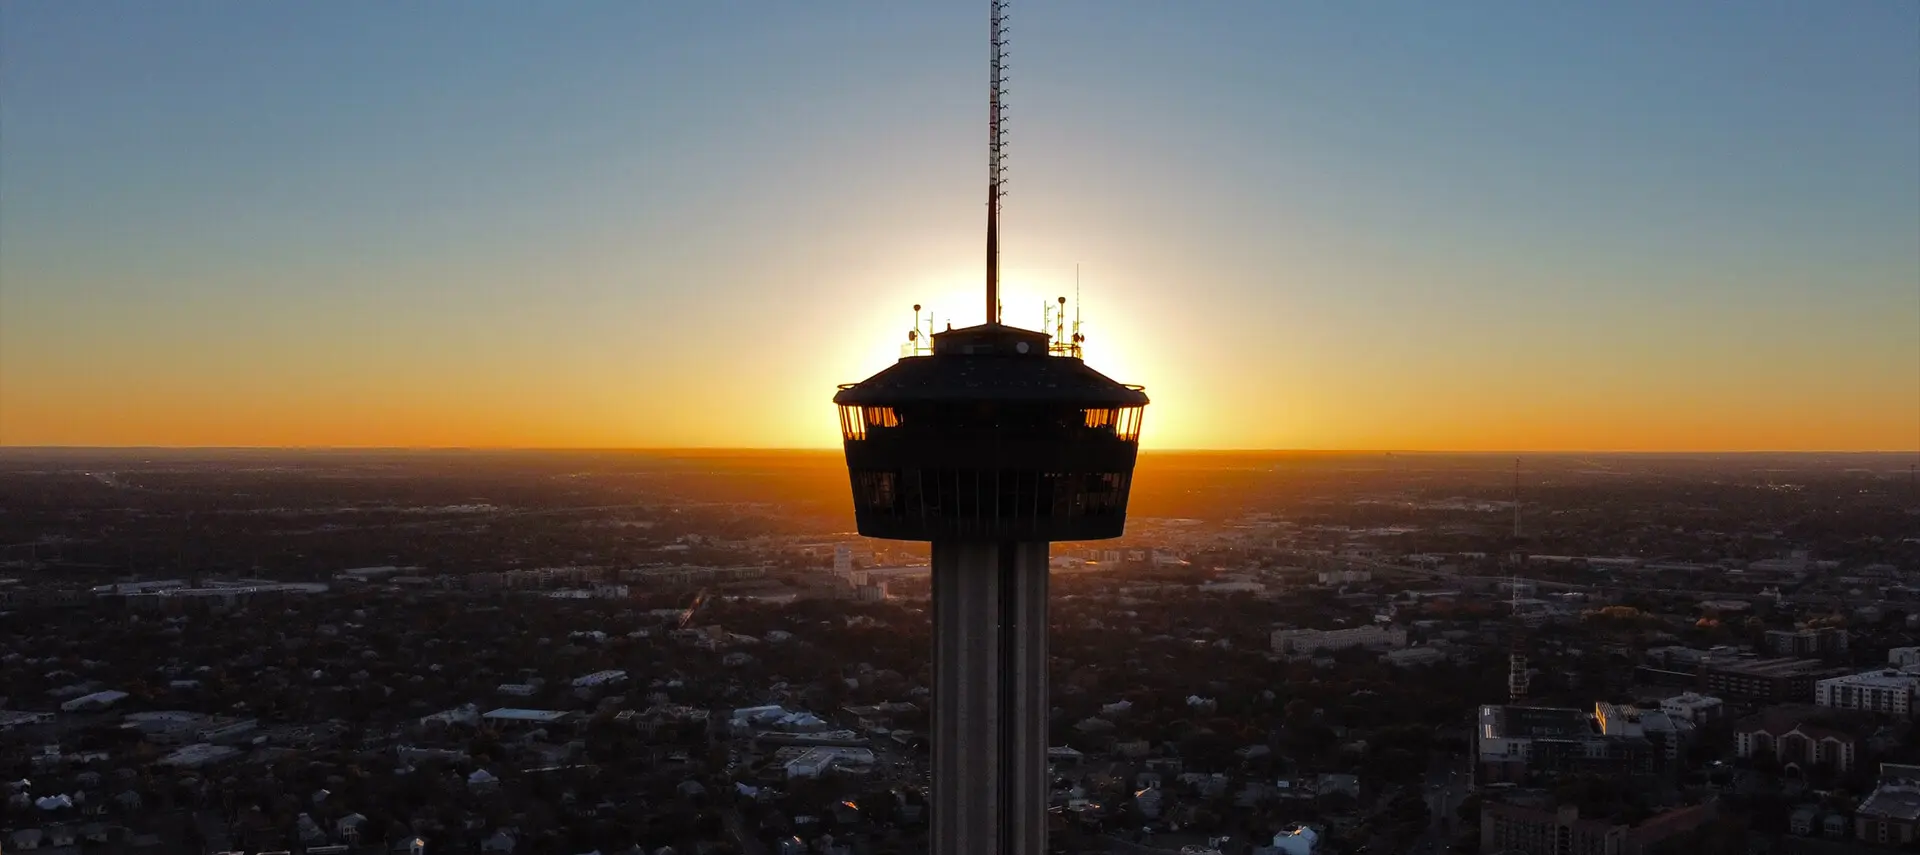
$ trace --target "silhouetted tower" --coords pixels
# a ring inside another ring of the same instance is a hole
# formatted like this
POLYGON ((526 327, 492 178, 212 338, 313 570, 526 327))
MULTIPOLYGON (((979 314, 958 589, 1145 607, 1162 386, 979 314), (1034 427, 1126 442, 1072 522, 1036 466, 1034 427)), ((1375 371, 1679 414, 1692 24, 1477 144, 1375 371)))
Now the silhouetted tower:
POLYGON ((987 323, 933 334, 930 354, 912 347, 892 367, 836 393, 858 531, 867 537, 931 542, 934 642, 932 851, 937 855, 1043 855, 1046 851, 1048 696, 1048 574, 1050 542, 1114 538, 1122 535, 1146 396, 1140 387, 1119 384, 1084 364, 1077 348, 1051 348, 1048 334, 1001 325, 998 316, 998 220, 1002 194, 1004 2, 992 2, 992 68, 986 291, 987 323))

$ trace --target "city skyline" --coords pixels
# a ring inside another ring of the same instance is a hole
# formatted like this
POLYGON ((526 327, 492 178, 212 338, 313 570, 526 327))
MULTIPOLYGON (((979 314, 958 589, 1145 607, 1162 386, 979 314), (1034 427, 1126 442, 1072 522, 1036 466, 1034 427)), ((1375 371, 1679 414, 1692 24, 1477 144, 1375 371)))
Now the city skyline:
MULTIPOLYGON (((890 364, 920 302, 957 327, 978 323, 980 11, 860 4, 802 9, 750 4, 653 10, 589 3, 558 10, 437 6, 86 8, 12 3, 1 15, 0 124, 0 445, 834 447, 836 419, 817 392, 890 364)), ((1272 6, 1223 2, 1180 7, 1067 3, 1016 9, 1004 299, 1009 323, 1038 327, 1034 303, 1073 292, 1074 264, 1083 265, 1089 365, 1154 391, 1148 448, 1529 451, 1909 450, 1920 446, 1920 82, 1920 8, 1909 4, 1581 9, 1272 6)))

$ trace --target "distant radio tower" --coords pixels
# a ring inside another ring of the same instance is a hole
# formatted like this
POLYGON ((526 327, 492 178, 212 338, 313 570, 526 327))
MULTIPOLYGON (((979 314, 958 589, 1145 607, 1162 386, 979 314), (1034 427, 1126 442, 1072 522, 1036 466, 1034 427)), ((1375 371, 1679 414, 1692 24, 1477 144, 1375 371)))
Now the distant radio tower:
POLYGON ((1516 457, 1514 463, 1512 498, 1513 525, 1512 536, 1517 543, 1521 536, 1520 472, 1521 460, 1516 457))
POLYGON ((1510 576, 1510 618, 1512 622, 1508 680, 1510 703, 1516 705, 1524 703, 1528 692, 1528 668, 1524 648, 1524 625, 1520 615, 1518 577, 1510 576))

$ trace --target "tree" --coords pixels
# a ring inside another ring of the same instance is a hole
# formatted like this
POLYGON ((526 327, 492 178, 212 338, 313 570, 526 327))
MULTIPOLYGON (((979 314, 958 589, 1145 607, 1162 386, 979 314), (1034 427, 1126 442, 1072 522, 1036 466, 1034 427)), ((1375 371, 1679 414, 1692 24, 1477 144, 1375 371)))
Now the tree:
POLYGON ((1469 795, 1462 800, 1457 809, 1458 818, 1464 825, 1478 826, 1482 804, 1482 799, 1479 794, 1475 793, 1469 795))

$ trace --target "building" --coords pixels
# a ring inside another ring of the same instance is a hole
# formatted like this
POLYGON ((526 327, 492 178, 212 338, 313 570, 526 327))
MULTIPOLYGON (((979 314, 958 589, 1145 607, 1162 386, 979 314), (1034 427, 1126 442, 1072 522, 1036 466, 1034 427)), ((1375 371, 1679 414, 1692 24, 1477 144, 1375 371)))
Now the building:
POLYGON ((1643 777, 1660 775, 1672 769, 1683 732, 1665 714, 1600 703, 1592 713, 1570 708, 1489 705, 1480 707, 1474 738, 1477 777, 1480 784, 1524 781, 1529 775, 1579 773, 1643 777))
POLYGON ((1628 826, 1597 819, 1581 818, 1577 807, 1563 806, 1554 811, 1497 802, 1484 804, 1481 811, 1480 853, 1526 853, 1530 855, 1621 855, 1627 842, 1628 826))
POLYGON ((1366 569, 1336 569, 1318 571, 1317 580, 1320 585, 1333 586, 1356 584, 1363 584, 1371 581, 1372 577, 1371 571, 1366 569))
POLYGON ((61 710, 65 712, 77 712, 103 710, 114 705, 128 697, 126 692, 115 690, 106 690, 91 693, 65 702, 61 705, 61 710))
POLYGON ((1440 648, 1428 646, 1422 646, 1389 651, 1381 656, 1382 661, 1397 667, 1412 667, 1436 664, 1447 660, 1448 656, 1446 651, 1440 648))
POLYGON ((1815 684, 1820 680, 1846 674, 1848 669, 1832 667, 1812 659, 1763 659, 1726 662, 1711 660, 1702 664, 1700 670, 1701 683, 1707 691, 1719 697, 1772 703, 1807 702, 1813 700, 1815 684))
POLYGON ((872 766, 875 757, 870 749, 838 747, 815 747, 806 749, 783 766, 788 779, 817 778, 836 768, 854 769, 872 766))
POLYGON ((1673 718, 1697 725, 1716 720, 1724 716, 1725 706, 1720 698, 1688 692, 1661 700, 1661 711, 1673 718))
POLYGON ((1577 806, 1560 806, 1556 811, 1494 801, 1481 808, 1481 853, 1507 855, 1643 855, 1674 850, 1662 847, 1678 835, 1689 833, 1713 820, 1718 813, 1711 803, 1668 811, 1631 827, 1617 822, 1580 816, 1577 806))
POLYGON ((1920 676, 1890 668, 1818 681, 1815 686, 1815 702, 1818 706, 1890 715, 1905 718, 1913 714, 1916 693, 1920 693, 1920 676))
POLYGON ((1668 763, 1678 762, 1680 747, 1685 735, 1691 731, 1691 724, 1677 721, 1663 711, 1643 710, 1631 705, 1622 705, 1601 702, 1595 705, 1594 719, 1599 728, 1601 736, 1646 741, 1658 750, 1668 763))
POLYGON ((1854 834, 1860 841, 1889 846, 1907 846, 1913 843, 1920 828, 1920 766, 1882 763, 1878 786, 1856 809, 1854 817, 1854 834))
POLYGON ((1849 733, 1814 721, 1822 709, 1809 706, 1779 706, 1743 720, 1735 727, 1735 754, 1740 758, 1772 757, 1784 767, 1825 766, 1840 774, 1851 771, 1859 761, 1861 751, 1858 738, 1849 733))
POLYGON ((596 689, 616 687, 627 682, 629 674, 623 670, 603 670, 581 676, 575 679, 572 684, 577 689, 596 689))
POLYGON ((1319 834, 1309 826, 1301 825, 1275 834, 1271 847, 1277 855, 1315 855, 1319 850, 1319 834))
POLYGON ((1147 396, 1140 387, 1117 383, 1083 362, 1079 330, 1066 334, 1064 296, 1053 336, 1001 324, 998 245, 1003 131, 1000 120, 1005 0, 992 0, 989 175, 983 324, 936 333, 920 329, 919 306, 913 332, 899 361, 862 382, 842 386, 832 398, 839 414, 857 532, 865 537, 930 543, 933 636, 931 855, 1044 855, 1048 850, 1048 601, 1051 542, 1115 539, 1123 534, 1147 396))
POLYGON ((1785 630, 1770 630, 1765 633, 1765 646, 1769 652, 1781 657, 1830 657, 1844 655, 1848 650, 1849 635, 1847 630, 1835 627, 1825 627, 1817 629, 1785 630))
POLYGON ((186 769, 195 769, 214 764, 240 756, 240 749, 228 746, 219 746, 202 743, 182 747, 170 754, 155 761, 155 765, 186 769))
POLYGON ((50 712, 0 710, 0 733, 20 727, 27 727, 52 723, 55 719, 55 715, 50 712))
POLYGON ((825 719, 804 710, 790 710, 778 705, 734 709, 729 724, 736 733, 782 732, 787 733, 820 733, 834 730, 833 725, 825 719))
POLYGON ((569 720, 571 714, 564 711, 509 708, 498 708, 482 715, 483 721, 490 725, 520 728, 533 728, 549 726, 563 723, 569 720))
POLYGON ((1290 629, 1275 630, 1270 635, 1270 643, 1274 652, 1285 654, 1309 654, 1359 647, 1378 649, 1402 648, 1406 646, 1406 629, 1397 627, 1383 627, 1376 624, 1336 630, 1290 629))
POLYGON ((1901 647, 1890 649, 1888 653, 1888 663, 1891 667, 1904 669, 1920 665, 1920 647, 1901 647))
POLYGON ((1727 645, 1716 646, 1705 650, 1675 645, 1648 649, 1645 654, 1647 663, 1657 669, 1694 673, 1703 665, 1714 660, 1736 660, 1739 656, 1739 649, 1727 645))

